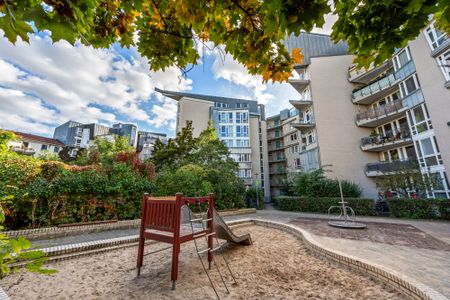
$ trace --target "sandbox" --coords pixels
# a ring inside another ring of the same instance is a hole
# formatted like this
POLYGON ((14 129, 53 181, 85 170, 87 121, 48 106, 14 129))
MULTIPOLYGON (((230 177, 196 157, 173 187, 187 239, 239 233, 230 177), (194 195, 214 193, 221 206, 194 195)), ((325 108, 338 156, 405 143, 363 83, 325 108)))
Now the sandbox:
MULTIPOLYGON (((226 276, 229 283, 230 294, 226 294, 215 271, 210 272, 222 299, 404 299, 408 298, 390 287, 369 277, 342 267, 337 264, 318 258, 311 253, 299 239, 282 231, 254 225, 236 227, 236 233, 250 232, 254 243, 250 246, 231 246, 224 252, 239 283, 232 285, 231 276, 225 272, 221 256, 217 254, 216 259, 226 276)), ((187 243, 181 247, 178 285, 175 291, 171 290, 170 272, 171 251, 160 252, 150 256, 145 256, 145 263, 140 277, 136 277, 135 267, 137 246, 51 264, 48 266, 60 271, 54 276, 20 272, 2 280, 0 285, 12 299, 216 299, 215 295, 197 257, 193 243, 187 243)), ((146 247, 146 253, 165 246, 164 243, 146 247)))

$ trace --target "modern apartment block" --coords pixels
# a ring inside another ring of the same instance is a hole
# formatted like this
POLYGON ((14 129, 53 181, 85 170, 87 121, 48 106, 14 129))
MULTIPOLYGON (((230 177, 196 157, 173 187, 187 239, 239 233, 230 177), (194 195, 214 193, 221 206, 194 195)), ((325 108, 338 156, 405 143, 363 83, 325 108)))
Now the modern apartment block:
POLYGON ((73 153, 75 155, 76 153, 76 149, 84 148, 88 148, 94 139, 99 136, 111 136, 112 134, 116 134, 120 136, 128 137, 130 146, 136 147, 137 143, 137 126, 133 124, 124 124, 122 123, 114 124, 112 128, 107 126, 94 123, 84 124, 73 121, 69 121, 55 128, 53 138, 63 142, 65 145, 75 149, 73 153))
MULTIPOLYGON (((446 172, 450 166, 450 39, 431 24, 413 41, 404 49, 399 49, 393 57, 381 65, 364 70, 357 70, 352 64, 353 56, 348 52, 345 43, 333 44, 328 36, 303 33, 298 37, 291 36, 285 41, 288 49, 301 47, 305 56, 302 65, 295 66, 295 70, 298 75, 288 82, 299 92, 299 98, 289 101, 299 112, 298 121, 292 122, 291 126, 298 130, 300 168, 305 171, 312 170, 324 165, 333 172, 325 174, 332 178, 342 178, 353 181, 363 187, 363 196, 377 198, 378 192, 375 184, 377 176, 395 171, 396 162, 413 160, 419 162, 423 175, 438 178, 440 183, 427 192, 428 197, 450 197, 450 190, 446 172)), ((274 186, 271 194, 283 193, 274 186)), ((294 157, 290 163, 288 158, 286 165, 295 165, 294 157)), ((271 173, 271 177, 276 177, 276 173, 271 173)))
POLYGON ((116 134, 123 137, 128 137, 129 139, 129 143, 128 141, 129 146, 135 147, 137 146, 138 136, 138 130, 137 126, 133 124, 129 124, 117 123, 118 124, 113 124, 113 126, 110 130, 110 134, 116 134))
POLYGON ((153 152, 155 142, 159 139, 162 143, 166 144, 168 139, 166 134, 158 133, 143 131, 139 131, 138 133, 137 150, 140 159, 143 160, 147 159, 151 157, 153 152))
POLYGON ((198 136, 208 126, 208 122, 212 121, 213 126, 217 129, 219 139, 225 143, 230 150, 232 156, 239 165, 238 176, 244 180, 247 186, 260 186, 264 189, 265 195, 268 198, 270 194, 268 179, 268 158, 266 132, 266 124, 264 110, 264 106, 259 104, 255 101, 223 97, 167 91, 156 89, 159 93, 178 101, 177 125, 176 129, 178 133, 187 122, 192 120, 194 136, 198 136))
POLYGON ((300 171, 300 162, 299 153, 301 148, 300 143, 301 139, 300 132, 292 125, 299 122, 299 111, 295 108, 282 110, 278 115, 267 118, 267 133, 269 172, 271 195, 273 197, 286 194, 288 186, 287 178, 287 174, 291 172, 296 172, 300 171))

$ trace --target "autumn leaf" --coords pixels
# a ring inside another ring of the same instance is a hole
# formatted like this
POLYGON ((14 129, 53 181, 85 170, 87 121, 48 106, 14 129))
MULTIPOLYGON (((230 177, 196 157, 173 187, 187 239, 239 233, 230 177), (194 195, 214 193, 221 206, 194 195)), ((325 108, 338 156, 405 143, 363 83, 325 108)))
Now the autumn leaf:
POLYGON ((297 64, 301 64, 304 57, 305 56, 301 53, 302 49, 303 48, 294 48, 292 51, 292 55, 293 61, 297 64))

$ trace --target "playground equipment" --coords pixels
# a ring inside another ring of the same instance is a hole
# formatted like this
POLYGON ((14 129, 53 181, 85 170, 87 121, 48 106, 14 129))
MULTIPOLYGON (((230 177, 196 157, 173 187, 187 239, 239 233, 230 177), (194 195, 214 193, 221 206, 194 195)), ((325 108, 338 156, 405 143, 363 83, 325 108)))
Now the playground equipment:
MULTIPOLYGON (((215 265, 223 284, 228 293, 228 288, 217 263, 215 262, 213 254, 223 247, 219 242, 219 238, 236 243, 247 244, 251 244, 251 239, 249 235, 245 235, 241 237, 235 236, 225 223, 215 211, 214 206, 214 194, 204 197, 184 197, 178 192, 175 197, 151 197, 147 194, 144 194, 142 205, 141 222, 137 262, 137 272, 139 277, 143 263, 145 240, 149 239, 173 245, 144 255, 148 255, 168 249, 172 249, 172 268, 171 272, 172 288, 175 290, 178 272, 178 261, 181 244, 190 241, 194 241, 195 246, 198 257, 213 289, 217 297, 220 298, 202 259, 202 255, 206 253, 208 262, 208 269, 211 270, 211 264, 215 265), (207 206, 206 217, 195 215, 189 207, 192 205, 207 206), (204 249, 199 249, 198 240, 203 238, 208 246, 204 249), (219 236, 215 232, 216 227, 218 230, 219 236), (214 225, 216 219, 218 224, 214 225), (214 244, 215 239, 216 247, 214 244)), ((229 272, 236 283, 236 280, 230 268, 227 259, 222 252, 222 257, 229 272)))
POLYGON ((347 202, 344 201, 341 183, 341 179, 338 180, 340 189, 341 201, 339 202, 340 206, 332 206, 328 209, 329 225, 335 227, 351 229, 362 229, 366 228, 366 224, 358 222, 357 223, 354 211, 351 207, 347 206, 347 202), (339 209, 340 213, 338 217, 334 219, 331 215, 331 211, 334 209, 339 209), (350 213, 350 217, 349 215, 348 211, 350 213))

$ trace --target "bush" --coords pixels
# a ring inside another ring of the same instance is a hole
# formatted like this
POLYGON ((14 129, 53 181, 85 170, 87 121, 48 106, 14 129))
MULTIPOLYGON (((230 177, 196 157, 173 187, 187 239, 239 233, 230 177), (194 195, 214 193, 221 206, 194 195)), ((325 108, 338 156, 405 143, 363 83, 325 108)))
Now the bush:
POLYGON ((441 219, 450 220, 450 200, 446 199, 388 199, 387 201, 389 208, 391 216, 396 217, 404 218, 421 219, 441 219))
MULTIPOLYGON (((319 169, 311 172, 303 172, 290 174, 289 183, 289 188, 290 194, 297 196, 318 198, 327 197, 340 197, 339 183, 338 180, 326 178, 323 169, 319 169)), ((344 197, 351 198, 356 198, 360 197, 362 192, 360 186, 354 183, 343 179, 341 182, 343 194, 344 197)))
POLYGON ((153 192, 153 184, 141 174, 125 164, 121 163, 114 164, 109 170, 89 168, 79 170, 76 168, 67 170, 65 165, 61 163, 49 162, 41 166, 42 170, 39 176, 34 177, 33 180, 20 188, 22 195, 6 205, 7 211, 6 225, 12 229, 31 227, 50 226, 67 223, 117 219, 119 220, 139 218, 140 214, 140 206, 143 192, 153 192))
MULTIPOLYGON (((283 196, 275 198, 275 204, 280 210, 289 211, 293 211, 317 213, 326 214, 331 206, 337 206, 340 199, 335 197, 334 198, 326 197, 322 198, 304 197, 300 197, 283 196)), ((345 200, 348 204, 355 212, 356 215, 363 216, 373 216, 377 215, 376 211, 374 206, 375 204, 373 199, 361 198, 345 198, 345 200)), ((333 211, 336 212, 337 210, 333 211)))
POLYGON ((260 209, 264 209, 265 205, 264 204, 264 190, 261 188, 252 187, 247 189, 245 193, 246 205, 248 207, 260 209), (257 204, 259 204, 259 207, 257 207, 257 204))

